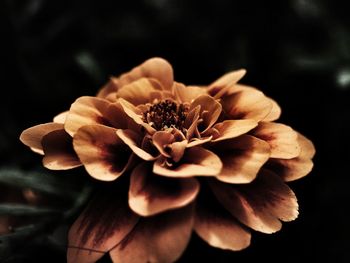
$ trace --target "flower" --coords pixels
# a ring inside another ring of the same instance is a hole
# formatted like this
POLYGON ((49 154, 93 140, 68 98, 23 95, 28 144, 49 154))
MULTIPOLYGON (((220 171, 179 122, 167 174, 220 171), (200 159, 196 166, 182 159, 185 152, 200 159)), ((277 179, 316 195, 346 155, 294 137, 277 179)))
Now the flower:
POLYGON ((24 131, 20 140, 34 151, 43 155, 43 165, 49 169, 62 170, 83 166, 91 177, 103 182, 104 188, 96 194, 88 206, 71 227, 69 234, 68 262, 94 262, 108 252, 114 262, 172 262, 179 258, 187 246, 193 230, 210 245, 221 249, 240 250, 250 245, 251 229, 265 233, 273 233, 281 229, 281 221, 293 221, 298 215, 297 199, 286 183, 300 178, 308 174, 313 166, 312 159, 315 152, 312 142, 288 126, 275 122, 280 116, 281 110, 277 103, 257 89, 237 83, 246 74, 245 69, 230 72, 207 86, 188 86, 174 81, 172 67, 167 61, 160 58, 152 58, 117 78, 113 77, 94 97, 80 97, 71 106, 69 110, 55 117, 53 122, 35 126, 24 131))

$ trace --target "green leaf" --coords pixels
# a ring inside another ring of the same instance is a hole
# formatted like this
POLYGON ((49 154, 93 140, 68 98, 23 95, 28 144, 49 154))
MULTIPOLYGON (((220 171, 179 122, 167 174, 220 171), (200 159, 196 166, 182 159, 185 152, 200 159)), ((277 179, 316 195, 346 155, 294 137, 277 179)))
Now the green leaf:
POLYGON ((51 215, 55 214, 60 213, 60 211, 55 209, 38 207, 28 205, 20 204, 0 204, 0 217, 1 215, 22 216, 40 216, 51 215))

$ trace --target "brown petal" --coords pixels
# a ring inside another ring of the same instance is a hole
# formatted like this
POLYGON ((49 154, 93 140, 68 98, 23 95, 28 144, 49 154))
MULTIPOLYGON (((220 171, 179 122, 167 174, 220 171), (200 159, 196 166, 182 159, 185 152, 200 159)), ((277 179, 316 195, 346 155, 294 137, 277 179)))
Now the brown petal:
POLYGON ((53 122, 63 124, 65 123, 67 116, 69 112, 70 111, 65 111, 57 115, 53 118, 53 122))
POLYGON ((243 135, 235 139, 224 141, 214 146, 223 164, 223 168, 217 178, 219 180, 224 182, 237 184, 244 183, 249 183, 255 179, 260 169, 266 162, 269 158, 270 154, 270 145, 264 141, 248 135, 243 135))
POLYGON ((141 143, 142 145, 142 138, 135 132, 131 130, 117 130, 116 133, 120 139, 121 140, 134 152, 137 156, 146 161, 151 161, 156 159, 157 157, 152 155, 143 149, 142 148, 141 143))
POLYGON ((267 167, 275 172, 280 176, 281 176, 284 181, 293 181, 301 178, 307 175, 311 171, 313 167, 313 163, 311 159, 315 153, 315 149, 311 141, 302 135, 298 133, 298 142, 301 148, 301 151, 299 156, 295 158, 289 159, 270 159, 268 163, 267 167))
POLYGON ((50 132, 57 130, 63 129, 63 125, 59 123, 58 123, 50 122, 52 123, 47 123, 34 126, 27 129, 22 132, 20 136, 20 139, 22 143, 31 148, 31 150, 42 155, 44 154, 41 142, 43 137, 50 132))
POLYGON ((199 147, 193 147, 186 150, 184 155, 180 163, 175 165, 172 167, 166 167, 164 164, 162 159, 159 159, 154 163, 153 172, 160 175, 172 177, 181 177, 204 176, 213 176, 218 175, 222 168, 222 163, 219 157, 212 152, 203 148, 199 147))
POLYGON ((111 257, 114 262, 140 263, 151 262, 157 262, 168 263, 175 262, 183 253, 189 241, 191 235, 193 224, 193 206, 187 206, 187 207, 164 213, 151 217, 143 218, 135 228, 121 244, 110 252, 111 257))
POLYGON ((278 231, 282 226, 279 220, 288 221, 294 220, 298 215, 298 207, 297 200, 292 190, 276 175, 270 172, 263 170, 259 175, 252 183, 243 185, 236 185, 220 183, 217 181, 212 181, 210 184, 214 193, 222 205, 235 217, 241 222, 255 230, 266 233, 272 233, 278 231))
POLYGON ((215 197, 210 195, 209 197, 200 198, 196 203, 196 211, 194 229, 199 236, 211 246, 223 249, 228 249, 236 251, 241 250, 249 246, 251 237, 250 232, 245 227, 240 225, 234 217, 224 209, 219 202, 215 200, 215 197))
POLYGON ((208 87, 208 93, 215 98, 219 98, 223 96, 224 94, 228 92, 228 90, 240 80, 246 74, 246 70, 245 69, 241 69, 239 70, 233 71, 224 75, 214 82, 208 87))
POLYGON ((187 148, 198 146, 206 143, 212 141, 213 136, 207 136, 209 137, 196 138, 192 138, 190 142, 186 145, 186 149, 187 148))
POLYGON ((67 117, 65 124, 65 129, 72 137, 77 132, 79 128, 85 125, 96 124, 100 124, 117 128, 124 128, 127 124, 125 117, 126 116, 121 109, 121 106, 100 98, 94 97, 89 97, 85 96, 79 98, 72 104, 67 117))
MULTIPOLYGON (((113 188, 102 191, 100 191, 85 210, 73 224, 69 231, 68 240, 67 263, 94 263, 106 253, 118 245, 130 233, 137 223, 140 218, 132 212, 128 206, 127 200, 120 192, 124 192, 122 188, 114 185, 113 188)), ((125 192, 125 197, 128 195, 125 192)))
POLYGON ((198 106, 201 106, 200 111, 200 116, 203 120, 199 125, 199 131, 203 133, 208 129, 216 122, 220 115, 222 110, 222 105, 210 96, 208 95, 202 95, 198 97, 191 103, 190 110, 190 111, 198 106))
POLYGON ((263 120, 269 122, 277 120, 281 115, 282 110, 276 101, 270 98, 268 98, 272 104, 272 108, 270 112, 263 120))
POLYGON ((245 89, 238 92, 236 92, 228 96, 222 97, 222 102, 223 110, 228 114, 231 119, 252 119, 258 121, 263 120, 271 111, 273 106, 271 101, 261 92, 257 90, 253 89, 245 89))
POLYGON ((173 70, 170 64, 165 59, 155 57, 150 59, 146 61, 142 64, 134 68, 129 72, 120 76, 119 83, 122 86, 126 85, 134 81, 144 77, 149 78, 153 78, 159 81, 166 90, 171 90, 173 83, 173 70))
POLYGON ((186 86, 181 83, 174 82, 174 90, 175 96, 177 101, 183 103, 190 103, 198 97, 202 95, 203 95, 207 94, 207 90, 204 88, 199 87, 195 86, 186 86))
POLYGON ((168 145, 172 143, 175 139, 174 135, 166 131, 158 131, 154 133, 152 137, 152 141, 154 145, 159 151, 162 155, 168 158, 171 157, 169 153, 166 148, 168 145))
POLYGON ((72 143, 72 138, 62 129, 56 130, 51 132, 44 136, 42 140, 42 144, 45 155, 43 159, 43 165, 47 168, 53 170, 65 170, 74 168, 78 167, 82 165, 78 157, 74 151, 72 143))
POLYGON ((187 145, 187 140, 182 140, 184 141, 175 142, 170 145, 169 144, 170 153, 171 157, 174 162, 179 162, 183 156, 185 152, 186 148, 188 144, 187 145))
POLYGON ((187 140, 190 140, 195 132, 196 130, 199 119, 199 116, 201 107, 199 104, 198 106, 190 110, 185 120, 184 126, 187 130, 186 135, 187 140))
POLYGON ((149 216, 163 212, 167 210, 183 207, 191 202, 195 198, 199 191, 199 184, 197 180, 193 178, 183 178, 179 179, 175 178, 169 178, 153 174, 151 164, 142 163, 135 168, 131 174, 129 194, 129 206, 133 211, 142 216, 149 216))
MULTIPOLYGON (((115 94, 118 90, 119 88, 118 79, 114 77, 111 77, 111 78, 106 85, 101 88, 97 94, 97 97, 101 98, 106 99, 109 97, 111 96, 109 95, 113 93, 115 94)), ((116 96, 114 100, 115 102, 116 98, 116 96)))
MULTIPOLYGON (((241 135, 246 133, 254 128, 258 125, 256 121, 251 119, 246 119, 248 120, 227 120, 217 124, 213 126, 214 131, 212 140, 213 142, 230 139, 241 135)), ((208 130, 208 134, 212 134, 210 130, 208 130)))
POLYGON ((116 129, 101 125, 86 125, 79 129, 73 139, 73 146, 81 161, 84 165, 88 173, 93 177, 99 180, 106 181, 111 181, 116 179, 126 170, 131 159, 131 154, 132 152, 116 134, 116 129))
POLYGON ((260 122, 257 128, 252 131, 252 134, 257 137, 268 142, 271 148, 271 158, 290 159, 296 157, 300 154, 300 146, 299 146, 297 133, 290 127, 279 123, 260 122))
POLYGON ((116 93, 118 98, 122 98, 126 100, 136 106, 142 104, 151 103, 156 99, 161 99, 161 92, 155 93, 157 90, 161 90, 161 85, 157 80, 153 79, 141 78, 131 83, 126 85, 116 93))

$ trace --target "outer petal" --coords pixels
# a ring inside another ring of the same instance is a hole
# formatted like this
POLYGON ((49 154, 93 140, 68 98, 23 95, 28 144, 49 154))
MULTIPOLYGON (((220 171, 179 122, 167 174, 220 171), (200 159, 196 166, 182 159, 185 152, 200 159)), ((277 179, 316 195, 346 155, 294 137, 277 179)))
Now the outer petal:
POLYGON ((264 121, 273 121, 278 120, 281 115, 282 111, 280 107, 276 101, 270 98, 267 98, 271 101, 272 105, 272 108, 270 112, 263 120, 264 121))
POLYGON ((240 250, 246 248, 250 243, 251 234, 244 226, 240 225, 234 217, 224 209, 218 201, 216 201, 214 196, 207 193, 200 195, 196 204, 196 212, 194 228, 197 234, 211 246, 223 249, 240 250))
POLYGON ((273 106, 271 101, 261 92, 257 90, 253 89, 246 89, 236 92, 228 96, 222 97, 222 103, 223 109, 228 115, 232 119, 252 119, 258 121, 262 120, 268 116, 271 111, 273 106))
POLYGON ((20 136, 20 139, 22 143, 31 148, 31 150, 42 155, 44 154, 41 142, 43 137, 47 134, 53 131, 63 129, 63 125, 59 123, 50 122, 52 123, 47 123, 34 126, 23 131, 20 136))
POLYGON ((181 255, 185 249, 189 241, 191 235, 193 224, 193 206, 187 206, 187 207, 164 213, 153 217, 143 218, 133 231, 121 244, 110 252, 111 257, 114 262, 143 263, 146 262, 157 262, 168 263, 175 262, 181 255))
POLYGON ((68 244, 67 259, 68 263, 91 263, 95 262, 110 250, 117 246, 132 230, 140 218, 130 210, 127 204, 125 189, 122 188, 123 185, 114 185, 112 188, 101 191, 91 202, 88 207, 79 217, 75 222, 70 229, 68 237, 68 244), (118 195, 115 194, 117 191, 118 195))
POLYGON ((214 146, 223 164, 223 168, 217 178, 219 180, 224 182, 237 184, 244 183, 249 183, 255 179, 260 169, 266 162, 269 158, 270 154, 270 149, 269 144, 264 141, 249 135, 243 135, 235 139, 224 141, 214 146))
POLYGON ((149 78, 153 78, 159 81, 166 90, 171 90, 174 81, 173 76, 173 70, 170 64, 165 59, 155 57, 145 61, 144 63, 134 68, 129 72, 120 76, 119 83, 122 87, 123 86, 144 77, 149 78))
POLYGON ((198 97, 202 95, 206 95, 208 94, 206 89, 201 87, 193 86, 186 86, 180 83, 175 82, 174 85, 174 91, 177 102, 178 101, 182 103, 190 103, 198 97))
POLYGON ((117 178, 126 170, 131 159, 132 152, 116 134, 116 129, 101 125, 86 125, 79 129, 73 139, 74 148, 84 166, 89 174, 96 179, 104 181, 111 181, 117 178))
POLYGON ((80 97, 72 104, 68 115, 65 124, 65 129, 72 137, 77 132, 79 128, 85 125, 100 124, 117 128, 127 128, 127 121, 126 116, 123 111, 120 105, 112 103, 106 100, 100 98, 94 97, 80 97))
POLYGON ((72 143, 72 138, 62 128, 61 130, 56 130, 51 132, 44 136, 42 140, 42 144, 45 155, 43 159, 43 165, 47 168, 53 170, 63 170, 70 169, 78 167, 82 165, 78 157, 74 151, 72 143))
POLYGON ((298 133, 298 142, 301 148, 301 151, 299 156, 295 158, 291 159, 270 159, 267 165, 267 167, 283 178, 284 181, 293 181, 301 178, 307 175, 311 171, 313 167, 313 163, 311 159, 312 159, 315 153, 315 149, 311 141, 302 135, 298 133))
POLYGON ((66 120, 67 116, 69 112, 70 111, 65 111, 57 115, 53 118, 53 122, 58 123, 64 124, 66 120))
MULTIPOLYGON (((109 95, 113 94, 116 94, 119 88, 118 79, 114 77, 111 77, 111 78, 107 84, 101 88, 97 94, 97 97, 106 99, 112 97, 109 95)), ((117 100, 116 99, 116 96, 115 96, 113 101, 117 100)))
POLYGON ((278 220, 289 221, 294 220, 298 215, 298 207, 297 200, 292 190, 276 175, 264 170, 260 174, 252 183, 245 185, 236 185, 219 183, 217 180, 210 183, 214 193, 222 205, 235 217, 241 222, 255 230, 266 233, 273 233, 281 229, 281 222, 278 220))
POLYGON ((135 168, 131 174, 129 194, 129 205, 132 210, 143 216, 150 216, 168 210, 182 207, 190 203, 195 198, 199 191, 199 184, 197 180, 193 178, 184 178, 180 179, 168 178, 162 176, 156 175, 152 173, 152 167, 150 164, 142 163, 135 168))
POLYGON ((296 157, 300 154, 300 147, 298 141, 298 135, 293 129, 288 126, 281 124, 277 123, 261 122, 256 129, 252 130, 252 134, 257 137, 268 142, 271 148, 271 158, 290 159, 296 157))
POLYGON ((159 159, 154 163, 153 172, 160 175, 172 177, 181 177, 204 176, 214 176, 220 173, 222 167, 222 163, 219 157, 212 152, 203 148, 199 147, 193 147, 187 149, 180 163, 171 167, 167 167, 164 163, 162 159, 159 159))

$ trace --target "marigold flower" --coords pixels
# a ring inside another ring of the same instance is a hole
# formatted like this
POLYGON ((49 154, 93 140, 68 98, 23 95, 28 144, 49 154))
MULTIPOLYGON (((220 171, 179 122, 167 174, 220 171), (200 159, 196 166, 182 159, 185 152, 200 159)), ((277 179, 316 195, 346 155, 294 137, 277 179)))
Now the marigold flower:
POLYGON ((24 131, 20 140, 34 151, 43 155, 43 165, 50 169, 65 170, 83 165, 90 176, 109 185, 108 190, 95 196, 86 209, 74 223, 69 232, 68 262, 94 262, 109 252, 113 262, 173 262, 180 257, 187 245, 193 230, 210 245, 221 249, 240 250, 250 245, 251 229, 265 233, 273 233, 281 229, 281 221, 293 221, 298 215, 297 198, 285 182, 296 180, 308 174, 312 168, 315 151, 312 142, 288 126, 275 122, 280 116, 281 110, 277 103, 257 89, 237 83, 247 71, 237 70, 227 74, 205 87, 188 86, 174 81, 172 66, 162 58, 153 58, 117 78, 113 77, 94 97, 80 97, 71 106, 69 110, 55 117, 53 122, 35 126, 24 131))

